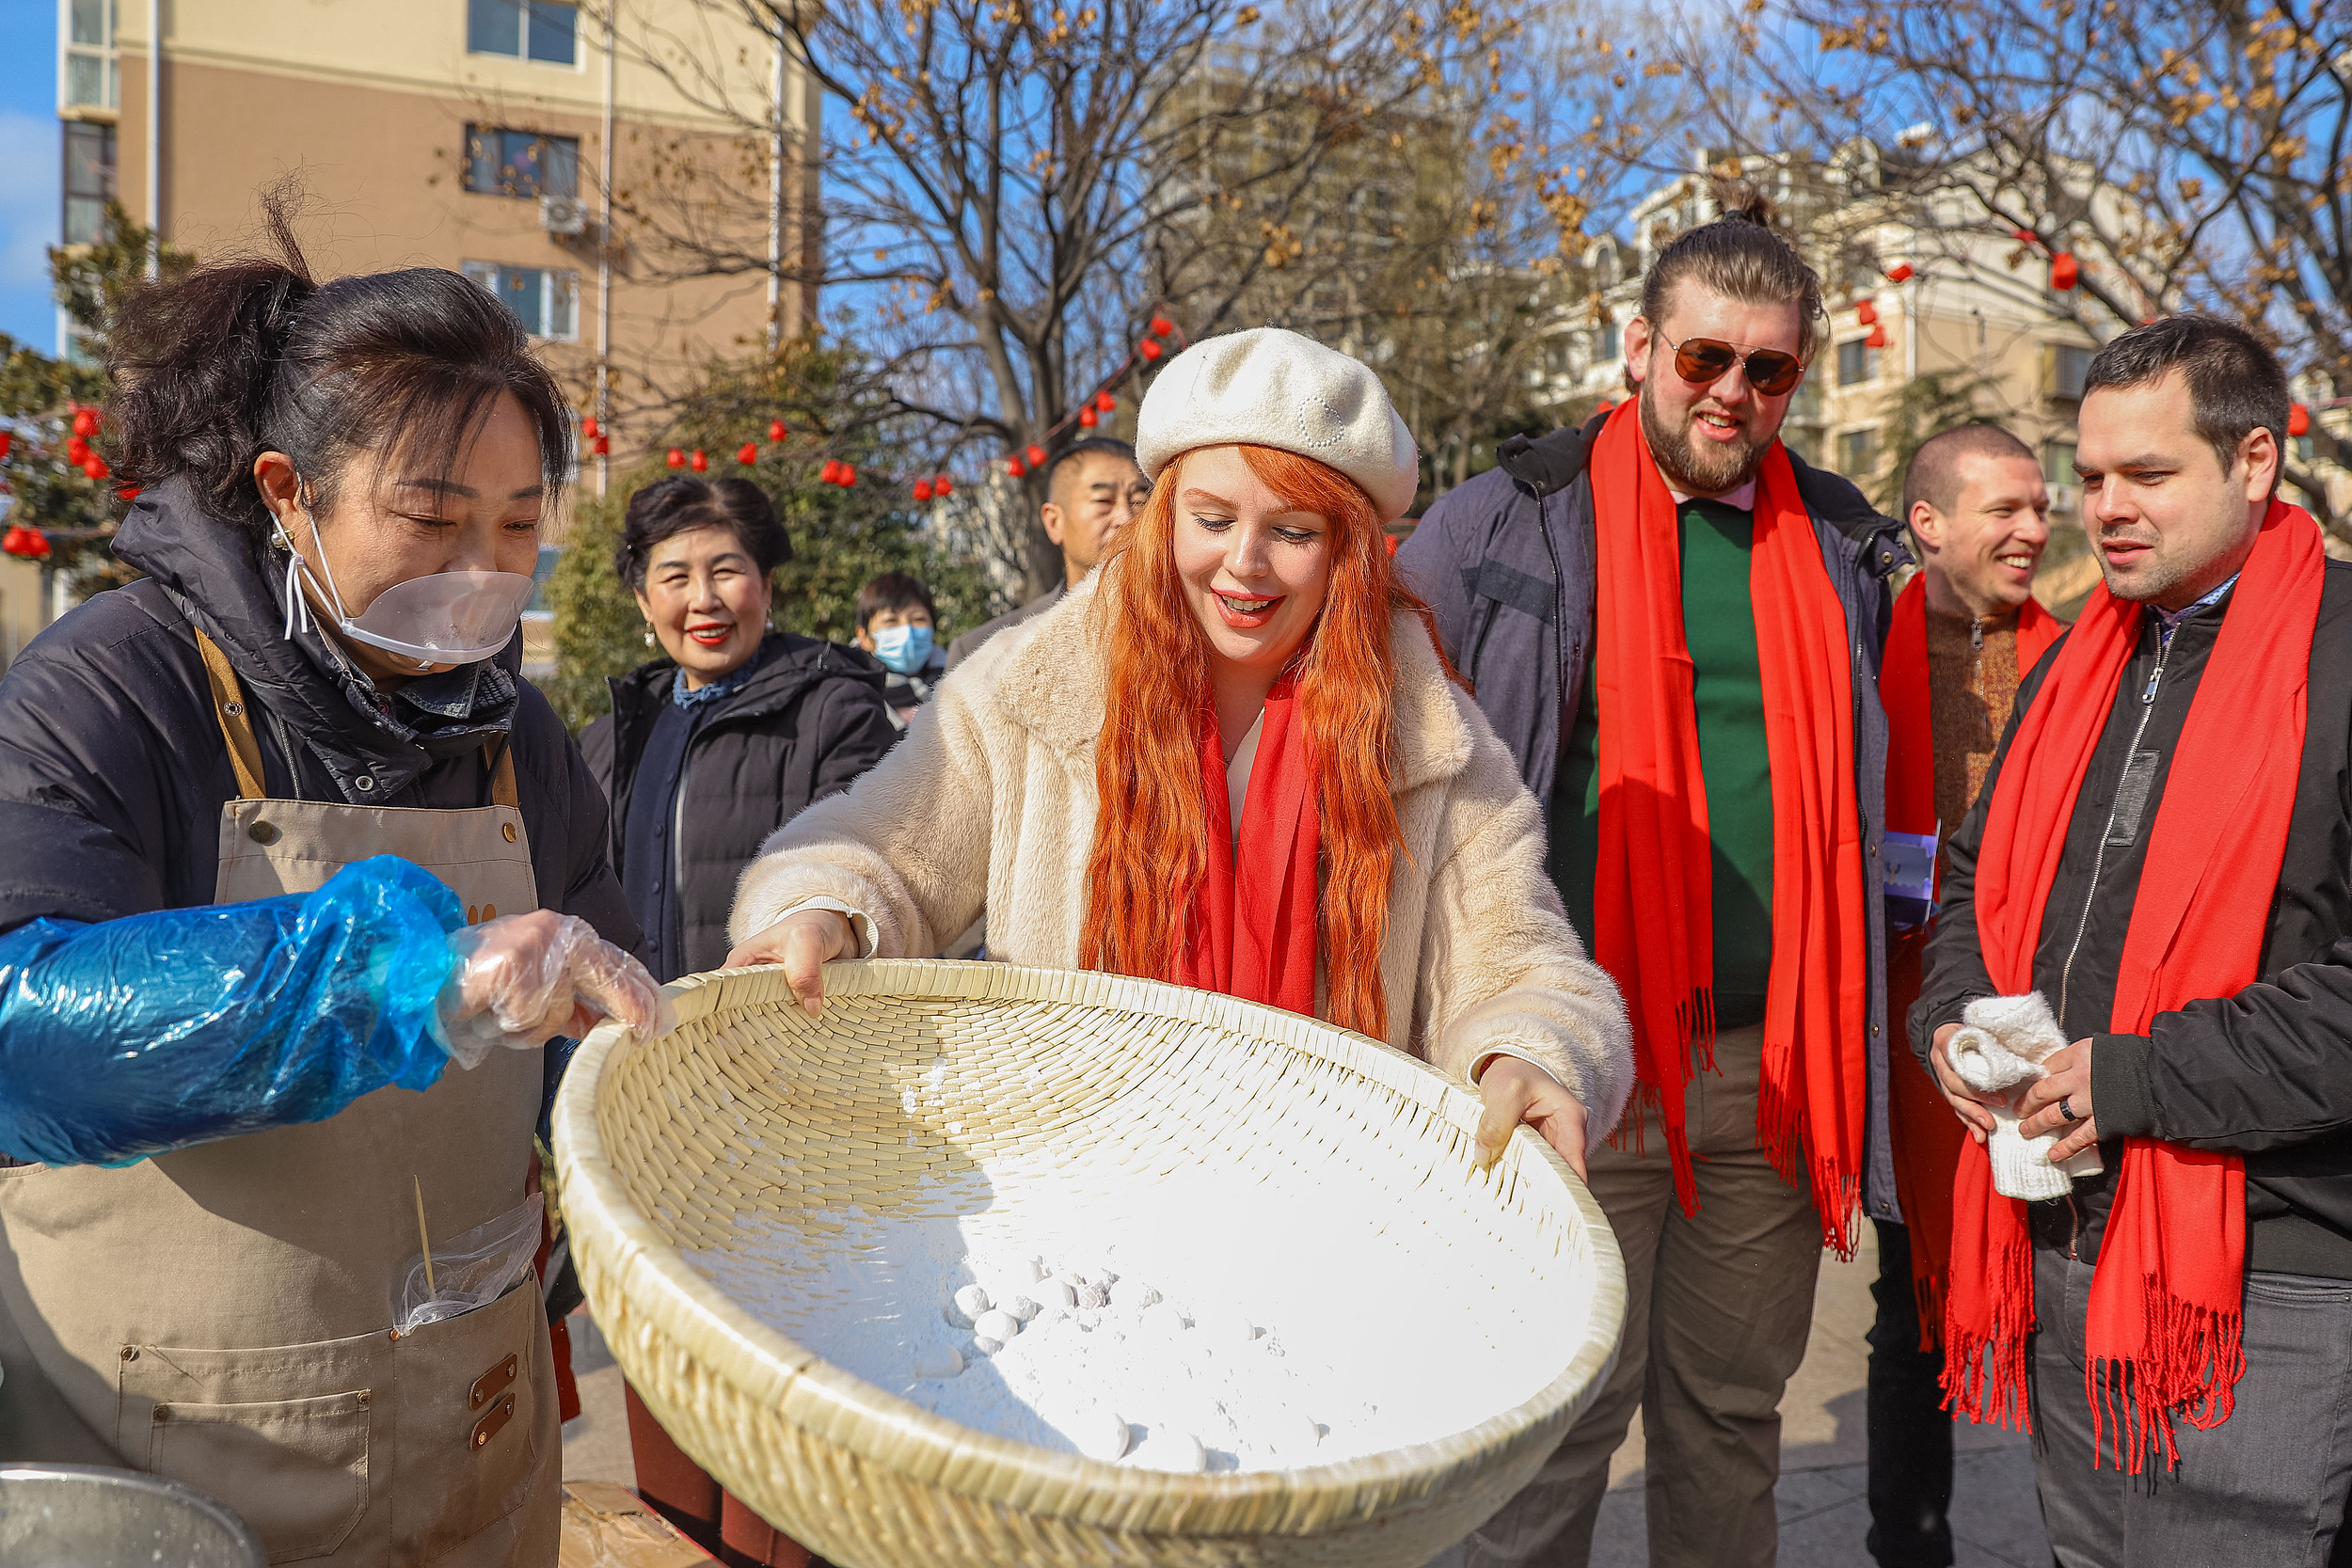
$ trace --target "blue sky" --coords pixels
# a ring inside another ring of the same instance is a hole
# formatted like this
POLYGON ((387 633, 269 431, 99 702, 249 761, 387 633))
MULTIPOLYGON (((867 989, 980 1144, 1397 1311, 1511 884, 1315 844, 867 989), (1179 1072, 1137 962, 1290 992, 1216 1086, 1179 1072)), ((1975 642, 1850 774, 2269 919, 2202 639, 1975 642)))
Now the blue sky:
POLYGON ((0 330, 47 352, 56 348, 55 309, 51 301, 45 250, 58 236, 60 161, 56 100, 57 8, 54 0, 0 0, 0 35, 9 41, 0 52, 0 330))

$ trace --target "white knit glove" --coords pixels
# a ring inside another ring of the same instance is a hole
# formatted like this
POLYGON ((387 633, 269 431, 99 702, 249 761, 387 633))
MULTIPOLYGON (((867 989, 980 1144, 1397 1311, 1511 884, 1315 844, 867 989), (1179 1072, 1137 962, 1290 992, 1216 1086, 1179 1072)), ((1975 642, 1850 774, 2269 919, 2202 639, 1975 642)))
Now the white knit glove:
POLYGON ((1974 1089, 2005 1095, 2004 1102, 1986 1105, 1996 1124, 1986 1143, 1995 1190, 2003 1196, 2035 1202, 2068 1196, 2074 1179, 2098 1175, 2104 1168, 2095 1144, 2055 1167, 2048 1160, 2048 1150, 2063 1134, 2056 1132, 2032 1138, 2022 1137, 2010 1090, 2046 1075, 2041 1062, 2068 1043, 2041 992, 1980 999, 1964 1009, 1962 1027, 1948 1040, 1946 1053, 1954 1072, 1974 1089))

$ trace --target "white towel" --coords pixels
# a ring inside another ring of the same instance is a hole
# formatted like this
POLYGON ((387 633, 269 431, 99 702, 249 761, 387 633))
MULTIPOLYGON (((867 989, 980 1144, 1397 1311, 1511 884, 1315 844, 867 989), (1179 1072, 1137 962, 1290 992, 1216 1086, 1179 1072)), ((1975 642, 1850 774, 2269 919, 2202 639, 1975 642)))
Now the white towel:
MULTIPOLYGON (((2000 1094, 2047 1075, 2041 1062, 2069 1043, 2039 991, 2022 995, 1979 999, 1964 1009, 1962 1027, 1947 1043, 1947 1054, 1956 1074, 1974 1088, 2000 1094)), ((2005 1103, 1987 1105, 1997 1125, 1986 1142, 1996 1193, 2036 1202, 2070 1194, 2074 1179, 2098 1175, 2104 1168, 2095 1144, 2058 1165, 2050 1164, 2047 1151, 2064 1134, 2058 1132, 2028 1139, 2020 1134, 2011 1094, 2005 1103)))

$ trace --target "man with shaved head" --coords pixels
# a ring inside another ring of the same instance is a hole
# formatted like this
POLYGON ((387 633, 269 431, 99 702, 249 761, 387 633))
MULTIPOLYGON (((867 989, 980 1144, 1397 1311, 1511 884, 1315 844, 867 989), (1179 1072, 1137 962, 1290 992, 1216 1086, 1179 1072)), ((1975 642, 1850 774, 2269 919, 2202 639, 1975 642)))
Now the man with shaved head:
MULTIPOLYGON (((1941 837, 1955 830, 1974 800, 2008 720, 2020 680, 2063 627, 2031 598, 2030 582, 2048 538, 2046 484, 2031 451, 2004 429, 1979 423, 1939 434, 1916 451, 1905 477, 1903 514, 1922 569, 1896 603, 1879 687, 1890 724, 1886 838, 1889 1009, 1899 1018, 1919 993, 1922 952, 1931 925, 1941 837)), ((1881 1568, 1944 1568, 1955 1560, 1947 1515, 1953 1482, 1952 1418, 1943 1408, 1940 1311, 1948 1267, 1952 1181, 1964 1134, 1928 1075, 1906 1070, 1891 1074, 1889 1127, 1902 1224, 1874 1216, 1881 1258, 1867 1379, 1868 1546, 1881 1568)))
POLYGON ((1048 536, 1062 550, 1065 582, 1042 596, 958 637, 948 647, 947 667, 950 672, 995 634, 1042 614, 1089 575, 1107 552, 1118 532, 1141 511, 1152 491, 1128 443, 1106 437, 1091 437, 1071 444, 1055 458, 1047 475, 1048 500, 1041 507, 1041 517, 1048 536))

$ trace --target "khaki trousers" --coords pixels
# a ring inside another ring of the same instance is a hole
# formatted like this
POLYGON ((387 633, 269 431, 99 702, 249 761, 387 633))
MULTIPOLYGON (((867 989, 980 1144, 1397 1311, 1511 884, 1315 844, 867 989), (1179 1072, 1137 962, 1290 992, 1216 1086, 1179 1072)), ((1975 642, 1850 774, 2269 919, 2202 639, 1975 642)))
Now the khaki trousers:
POLYGON ((1439 1563, 1478 1568, 1585 1568, 1613 1457, 1639 1407, 1644 1418, 1648 1545, 1651 1568, 1771 1568, 1776 1558, 1775 1484, 1779 1470, 1780 1399, 1806 1348, 1822 1245, 1810 1195, 1788 1187, 1756 1144, 1761 1029, 1727 1031, 1716 1042, 1717 1075, 1699 1075, 1686 1098, 1699 1212, 1686 1216, 1677 1201, 1662 1133, 1654 1117, 1644 1130, 1643 1153, 1597 1145, 1589 1156, 1590 1186, 1620 1242, 1628 1278, 1628 1314, 1616 1369, 1601 1393, 1529 1486, 1439 1563))

